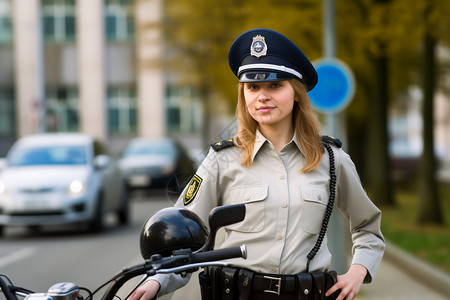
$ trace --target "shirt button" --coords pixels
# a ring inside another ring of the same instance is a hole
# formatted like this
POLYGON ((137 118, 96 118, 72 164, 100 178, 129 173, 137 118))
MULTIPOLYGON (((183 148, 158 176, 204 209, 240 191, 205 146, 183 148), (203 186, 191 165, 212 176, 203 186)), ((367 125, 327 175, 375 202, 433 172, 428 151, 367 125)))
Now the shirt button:
POLYGON ((285 175, 280 175, 280 177, 278 177, 282 180, 284 180, 286 178, 285 175))
POLYGON ((282 205, 282 208, 286 208, 287 207, 287 203, 282 203, 281 207, 282 205))
POLYGON ((322 200, 322 198, 320 194, 318 197, 318 200, 322 200))
POLYGON ((270 271, 272 273, 277 273, 277 268, 271 268, 270 271))
POLYGON ((246 201, 250 200, 250 196, 248 195, 246 195, 245 198, 246 201))
POLYGON ((285 237, 282 235, 278 235, 277 239, 278 237, 278 240, 281 240, 285 237))

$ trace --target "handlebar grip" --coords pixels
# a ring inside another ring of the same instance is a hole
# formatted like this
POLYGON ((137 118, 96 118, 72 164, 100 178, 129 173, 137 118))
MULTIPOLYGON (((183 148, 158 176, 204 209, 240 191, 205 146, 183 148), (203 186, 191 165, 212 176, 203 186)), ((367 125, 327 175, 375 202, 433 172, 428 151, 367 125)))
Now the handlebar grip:
POLYGON ((5 299, 10 300, 17 300, 18 298, 15 294, 15 293, 10 290, 10 288, 2 278, 0 276, 0 289, 3 293, 5 297, 5 299))
POLYGON ((228 248, 214 250, 202 252, 192 254, 192 262, 197 263, 213 261, 218 261, 233 258, 237 258, 241 257, 245 259, 247 258, 247 254, 246 245, 241 245, 243 246, 239 246, 228 248))

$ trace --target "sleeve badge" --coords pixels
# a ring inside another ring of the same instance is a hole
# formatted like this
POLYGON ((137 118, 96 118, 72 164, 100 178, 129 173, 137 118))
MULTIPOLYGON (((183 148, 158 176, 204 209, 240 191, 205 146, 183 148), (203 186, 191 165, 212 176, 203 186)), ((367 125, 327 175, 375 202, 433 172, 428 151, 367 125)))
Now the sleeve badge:
POLYGON ((184 195, 184 205, 188 205, 189 204, 193 201, 196 196, 201 184, 203 180, 203 179, 196 174, 195 174, 191 180, 187 189, 184 195))

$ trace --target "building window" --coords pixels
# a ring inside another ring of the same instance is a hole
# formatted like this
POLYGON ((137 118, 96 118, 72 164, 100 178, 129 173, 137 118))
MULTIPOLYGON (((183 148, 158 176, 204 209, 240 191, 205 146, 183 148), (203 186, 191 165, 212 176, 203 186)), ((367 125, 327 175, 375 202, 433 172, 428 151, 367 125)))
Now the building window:
POLYGON ((134 35, 134 27, 133 8, 131 4, 132 0, 105 0, 105 33, 107 41, 128 41, 133 39, 134 35))
POLYGON ((167 90, 167 127, 169 132, 191 132, 199 130, 201 127, 202 117, 202 107, 193 88, 179 88, 169 87, 167 90))
POLYGON ((46 102, 47 112, 46 119, 47 123, 46 125, 47 131, 54 132, 75 132, 79 130, 79 107, 78 94, 76 88, 58 88, 54 89, 47 89, 46 94, 47 104, 46 102))
POLYGON ((135 134, 137 125, 137 110, 135 89, 127 87, 110 87, 108 90, 107 102, 108 110, 108 127, 109 133, 118 134, 135 134))
POLYGON ((43 31, 45 41, 61 42, 74 41, 76 32, 76 21, 75 14, 76 16, 75 0, 42 0, 42 8, 43 31))
POLYGON ((10 43, 12 39, 12 35, 11 16, 12 12, 11 11, 11 0, 0 0, 0 44, 5 43, 10 43))
POLYGON ((14 136, 15 132, 14 131, 15 118, 14 97, 13 88, 0 88, 0 136, 5 137, 14 136))

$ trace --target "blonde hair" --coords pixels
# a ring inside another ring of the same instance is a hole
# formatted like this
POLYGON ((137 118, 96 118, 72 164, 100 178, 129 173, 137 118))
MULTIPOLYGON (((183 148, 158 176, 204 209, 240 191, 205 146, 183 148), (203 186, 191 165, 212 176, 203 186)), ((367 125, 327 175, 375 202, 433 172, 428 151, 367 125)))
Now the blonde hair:
MULTIPOLYGON (((323 154, 323 147, 320 140, 321 132, 321 128, 320 123, 311 105, 310 99, 304 86, 301 82, 296 79, 288 79, 289 83, 293 86, 294 92, 293 123, 297 137, 297 141, 306 159, 306 165, 299 171, 306 172, 314 170, 320 165, 323 154)), ((238 90, 238 101, 236 109, 236 116, 238 124, 238 131, 234 139, 236 146, 243 150, 242 155, 242 165, 248 167, 252 166, 252 158, 256 133, 259 124, 253 118, 248 111, 244 96, 243 83, 239 83, 238 90)))

